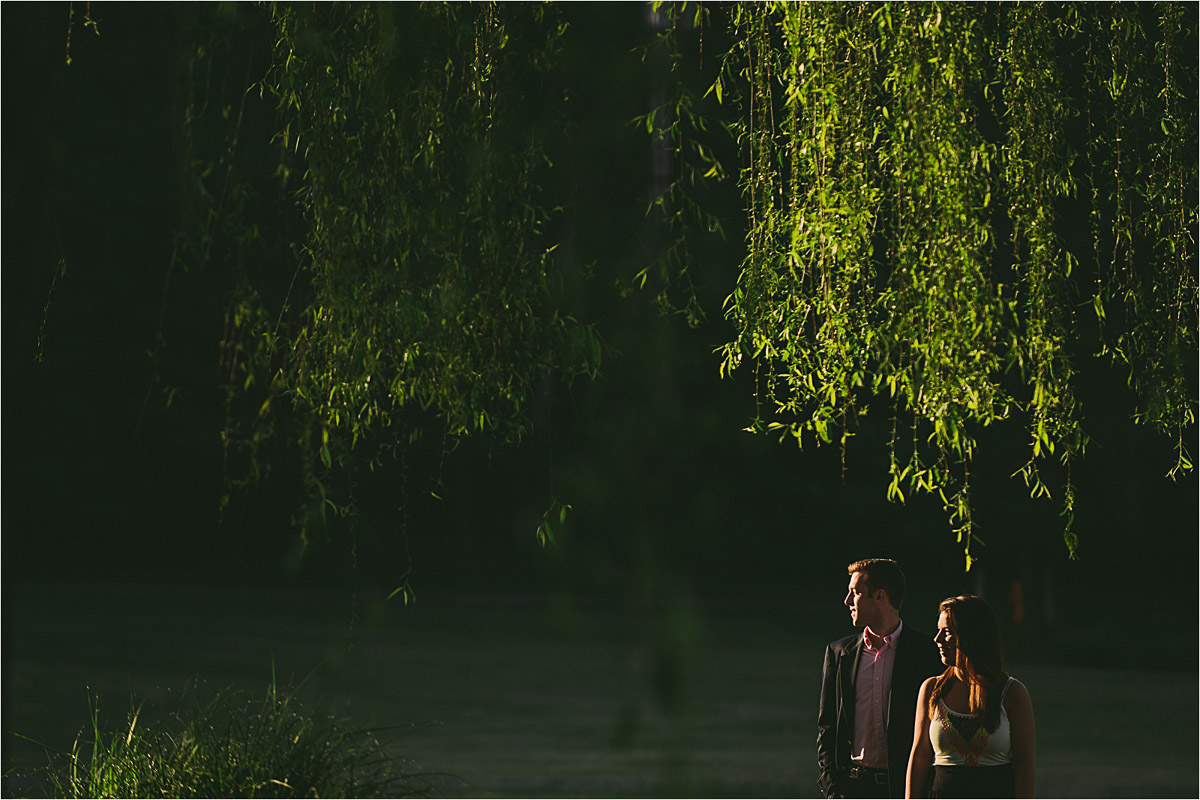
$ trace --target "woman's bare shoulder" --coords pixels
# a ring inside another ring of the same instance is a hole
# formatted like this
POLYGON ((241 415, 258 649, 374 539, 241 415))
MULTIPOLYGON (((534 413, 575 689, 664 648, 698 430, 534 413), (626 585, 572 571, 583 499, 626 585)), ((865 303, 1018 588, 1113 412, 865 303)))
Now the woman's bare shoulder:
POLYGON ((1006 690, 1004 704, 1006 708, 1011 709, 1014 704, 1027 705, 1030 703, 1030 696, 1027 687, 1019 680, 1015 678, 1010 678, 1009 684, 1006 690))

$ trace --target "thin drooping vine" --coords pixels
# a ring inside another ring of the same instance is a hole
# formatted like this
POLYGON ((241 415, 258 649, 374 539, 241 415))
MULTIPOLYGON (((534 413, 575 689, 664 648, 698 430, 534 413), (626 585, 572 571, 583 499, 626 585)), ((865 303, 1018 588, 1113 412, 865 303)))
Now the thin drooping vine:
POLYGON ((708 236, 725 237, 724 224, 702 199, 705 186, 726 177, 722 162, 713 151, 713 139, 727 135, 724 124, 707 109, 707 99, 693 85, 698 63, 702 63, 704 21, 709 13, 703 4, 653 2, 646 8, 656 35, 653 45, 645 50, 644 57, 660 75, 652 91, 650 110, 634 120, 650 137, 653 151, 652 186, 648 215, 667 232, 667 245, 655 261, 635 274, 631 285, 640 290, 651 288, 660 312, 682 316, 689 326, 697 326, 707 319, 691 271, 695 251, 708 236), (700 52, 694 55, 681 38, 680 31, 695 32, 699 36, 700 52))
POLYGON ((1192 9, 1182 4, 1159 3, 1147 8, 1116 6, 1104 15, 1074 17, 1078 37, 1087 37, 1088 70, 1099 85, 1086 98, 1086 113, 1096 135, 1086 151, 1090 167, 1094 247, 1098 268, 1094 305, 1102 330, 1101 353, 1123 366, 1139 398, 1137 420, 1175 438, 1177 458, 1169 473, 1172 477, 1191 470, 1193 463, 1183 432, 1195 423, 1195 366, 1197 311, 1196 227, 1197 123, 1196 19, 1192 9))
POLYGON ((1065 148, 1062 134, 1071 118, 1063 76, 1066 66, 1054 58, 1057 50, 1055 15, 1047 5, 1013 5, 1000 17, 1008 36, 995 47, 1004 80, 995 89, 1003 93, 1002 122, 1006 127, 1001 187, 1011 232, 1010 254, 1019 280, 1017 291, 1021 346, 1012 350, 1031 390, 1023 402, 1028 418, 1030 457, 1020 470, 1032 497, 1051 497, 1051 491, 1042 480, 1039 465, 1043 452, 1053 456, 1057 450, 1066 475, 1062 491, 1065 539, 1071 553, 1078 546, 1074 531, 1074 488, 1069 480, 1071 459, 1083 454, 1087 441, 1074 392, 1074 370, 1070 349, 1070 332, 1075 326, 1076 296, 1069 281, 1077 259, 1063 247, 1056 226, 1057 205, 1077 192, 1070 169, 1073 155, 1065 148))

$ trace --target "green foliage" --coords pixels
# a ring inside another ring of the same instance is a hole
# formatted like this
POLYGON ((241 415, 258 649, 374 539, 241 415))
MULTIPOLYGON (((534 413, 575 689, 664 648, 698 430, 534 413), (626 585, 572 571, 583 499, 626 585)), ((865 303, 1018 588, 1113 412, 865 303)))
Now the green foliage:
MULTIPOLYGON (((656 108, 636 120, 652 137, 658 194, 653 206, 671 236, 664 258, 633 278, 693 325, 704 319, 689 272, 699 238, 724 231, 705 194, 728 174, 737 178, 746 211, 746 255, 724 309, 734 334, 719 351, 721 376, 752 364, 759 410, 753 427, 804 443, 846 443, 869 410, 892 421, 888 498, 901 501, 916 491, 938 495, 972 565, 971 466, 985 428, 1002 421, 1023 425, 1029 452, 1012 465, 1035 497, 1055 497, 1063 508, 1067 548, 1074 554, 1072 465, 1088 445, 1077 388, 1082 361, 1100 351, 1126 372, 1138 399, 1133 417, 1176 439, 1175 476, 1193 467, 1185 436, 1196 416, 1196 14, 1184 5, 754 3, 719 6, 656 4, 659 46, 644 55, 663 75, 656 108), (726 169, 715 142, 726 132, 741 156, 740 170, 726 169), (716 20, 722 53, 703 56, 716 20)), ((189 270, 225 270, 229 309, 221 344, 227 490, 260 477, 274 464, 297 464, 308 495, 295 520, 302 531, 329 511, 351 514, 356 471, 404 454, 428 430, 456 437, 487 431, 517 441, 529 430, 531 399, 546 378, 596 377, 602 360, 598 332, 566 311, 555 252, 556 172, 566 91, 559 72, 566 26, 551 5, 481 3, 201 7, 181 67, 182 148, 189 168, 188 213, 176 253, 189 270)), ((552 540, 560 503, 554 498, 536 535, 552 540)))
POLYGON ((540 544, 544 546, 548 543, 557 544, 554 528, 555 525, 564 525, 572 508, 569 504, 565 504, 553 497, 550 505, 543 514, 541 522, 536 531, 536 535, 540 544))
POLYGON ((389 423, 391 413, 411 403, 438 411, 454 434, 493 428, 518 436, 525 425, 524 407, 538 379, 560 366, 570 373, 593 372, 592 352, 574 353, 572 333, 587 333, 554 309, 551 257, 544 235, 549 211, 539 205, 538 180, 550 162, 547 121, 530 120, 541 98, 554 102, 549 72, 560 31, 550 8, 434 5, 413 19, 394 7, 273 8, 272 19, 278 37, 273 68, 265 82, 285 123, 278 136, 285 175, 301 174, 299 191, 308 231, 301 252, 314 297, 285 342, 269 342, 269 355, 287 354, 284 391, 312 410, 322 428, 352 436, 389 423))
MULTIPOLYGON (((705 98, 698 96, 691 84, 698 71, 678 33, 681 28, 702 31, 708 12, 701 4, 653 2, 650 15, 656 33, 654 42, 642 55, 663 77, 650 91, 657 101, 647 114, 635 118, 634 123, 645 128, 653 149, 652 203, 647 213, 658 220, 670 237, 666 249, 655 262, 639 271, 631 284, 638 290, 653 289, 660 312, 682 316, 692 328, 706 320, 690 270, 698 240, 710 235, 726 235, 720 218, 709 210, 702 195, 706 181, 725 179, 725 172, 713 149, 713 135, 728 135, 725 126, 703 107, 705 98)), ((718 83, 715 100, 719 103, 722 99, 718 83)))
POLYGON ((429 786, 420 776, 399 772, 370 731, 350 729, 334 719, 307 715, 293 695, 278 692, 273 684, 261 699, 230 692, 215 692, 205 701, 196 687, 190 688, 180 700, 180 706, 159 725, 142 720, 142 704, 130 709, 122 726, 111 728, 102 723, 99 702, 89 702, 89 722, 68 753, 51 754, 48 765, 34 774, 49 797, 76 798, 199 797, 419 797, 429 786))
POLYGON ((1184 430, 1196 420, 1195 387, 1197 300, 1196 232, 1197 124, 1196 15, 1188 5, 1158 2, 1150 15, 1145 9, 1115 6, 1106 14, 1072 14, 1070 32, 1082 41, 1088 74, 1099 84, 1087 95, 1085 113, 1094 135, 1087 146, 1094 252, 1098 270, 1093 302, 1101 327, 1101 351, 1127 370, 1128 380, 1141 399, 1136 419, 1176 438, 1177 462, 1169 473, 1172 477, 1192 469, 1192 458, 1184 443, 1184 430))
POLYGON ((981 429, 999 421, 1022 418, 1029 430, 1030 456, 1018 469, 1035 497, 1052 495, 1039 469, 1051 457, 1060 462, 1066 543, 1075 554, 1070 464, 1087 444, 1074 387, 1075 361, 1089 345, 1076 311, 1080 304, 1076 267, 1084 260, 1096 275, 1090 301, 1103 328, 1101 347, 1127 366, 1141 401, 1134 417, 1178 437, 1179 457, 1172 474, 1192 467, 1182 432, 1196 420, 1196 119, 1195 18, 1176 4, 1144 8, 1015 4, 739 4, 729 12, 733 40, 712 90, 737 113, 732 128, 743 154, 740 182, 748 216, 747 256, 725 310, 738 335, 721 350, 721 375, 753 361, 766 415, 754 427, 804 441, 845 443, 870 402, 891 408, 893 432, 888 497, 903 502, 906 490, 939 495, 971 566, 970 468, 981 429), (1072 250, 1060 210, 1080 201, 1079 180, 1087 180, 1094 231, 1093 254, 1072 250), (1080 114, 1088 119, 1082 133, 1072 128, 1080 114))
MULTIPOLYGON (((269 5, 251 11, 271 43, 266 74, 242 95, 269 104, 276 168, 268 184, 231 154, 245 133, 239 126, 225 131, 226 154, 194 167, 201 179, 226 167, 226 188, 189 230, 203 233, 190 249, 192 265, 205 263, 213 240, 236 271, 221 351, 227 398, 226 471, 232 482, 257 478, 271 463, 260 449, 277 438, 300 464, 311 502, 296 518, 301 530, 329 509, 348 514, 352 496, 335 488, 337 475, 396 456, 430 428, 450 438, 488 431, 507 441, 519 440, 532 424, 527 412, 536 389, 545 378, 596 377, 602 351, 597 331, 565 312, 551 229, 556 212, 542 190, 553 174, 564 93, 555 71, 564 24, 550 5, 485 4, 269 5), (279 221, 261 210, 274 202, 295 211, 279 221)), ((196 84, 213 66, 201 44, 189 70, 196 84)))
MULTIPOLYGON (((1004 170, 1001 180, 1011 229, 1011 254, 1020 282, 1017 288, 1018 312, 1023 316, 1024 340, 1011 351, 1033 391, 1027 407, 1032 455, 1021 470, 1032 496, 1051 496, 1038 471, 1038 461, 1044 450, 1052 455, 1060 445, 1062 462, 1069 467, 1071 456, 1084 451, 1086 439, 1081 430, 1072 382, 1073 369, 1069 356, 1069 331, 1073 324, 1072 298, 1068 282, 1072 269, 1072 256, 1062 248, 1055 227, 1056 204, 1075 193, 1074 181, 1069 171, 1071 156, 1062 146, 1062 133, 1072 113, 1064 100, 1065 88, 1061 65, 1045 56, 1058 48, 1054 17, 1045 5, 1009 9, 1007 41, 993 45, 994 56, 1006 72, 1006 82, 995 89, 1004 93, 1004 119, 1010 131, 1003 150, 1004 170)), ((1076 544, 1072 530, 1073 492, 1068 476, 1062 500, 1067 521, 1065 535, 1072 552, 1076 544)))
MULTIPOLYGON (((71 50, 71 35, 75 27, 75 13, 74 2, 68 4, 68 22, 66 38, 66 49, 65 62, 69 67, 72 63, 71 50)), ((85 30, 90 29, 97 37, 100 33, 98 23, 91 17, 90 8, 90 2, 85 6, 83 26, 85 30)))

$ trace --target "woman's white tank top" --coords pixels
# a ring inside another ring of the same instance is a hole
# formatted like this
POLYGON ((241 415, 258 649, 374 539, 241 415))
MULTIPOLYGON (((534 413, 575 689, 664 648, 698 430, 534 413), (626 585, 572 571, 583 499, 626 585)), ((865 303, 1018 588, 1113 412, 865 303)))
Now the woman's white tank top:
POLYGON ((1011 728, 1009 719, 1003 704, 1012 679, 1008 678, 1001 693, 1001 712, 999 725, 991 734, 985 729, 980 715, 962 714, 949 710, 940 697, 930 724, 930 739, 934 749, 934 766, 997 766, 1011 763, 1011 728))

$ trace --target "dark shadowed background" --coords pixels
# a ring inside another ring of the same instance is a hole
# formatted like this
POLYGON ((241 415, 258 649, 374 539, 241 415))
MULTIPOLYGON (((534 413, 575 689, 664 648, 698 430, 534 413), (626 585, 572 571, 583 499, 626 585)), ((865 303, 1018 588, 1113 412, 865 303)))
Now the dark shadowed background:
POLYGON ((392 745, 427 770, 448 773, 442 793, 479 796, 815 795, 815 714, 822 645, 850 630, 842 606, 848 561, 874 555, 899 558, 912 583, 904 617, 928 631, 941 597, 969 590, 985 594, 1002 619, 1012 670, 1029 683, 1039 722, 1039 772, 1045 794, 1065 796, 1194 796, 1197 791, 1197 491, 1194 475, 1174 484, 1161 477, 1174 462, 1170 444, 1131 424, 1125 383, 1098 361, 1082 363, 1080 393, 1093 445, 1075 473, 1080 558, 1068 560, 1055 503, 1031 501, 1014 472, 1027 445, 1021 428, 999 426, 986 434, 974 477, 979 566, 969 574, 937 502, 887 503, 886 421, 868 418, 842 458, 835 446, 803 451, 742 431, 755 412, 750 375, 718 380, 715 348, 732 336, 719 311, 741 261, 735 194, 728 197, 728 242, 715 242, 693 267, 710 320, 694 329, 659 313, 648 295, 618 291, 663 245, 645 213, 652 152, 643 130, 628 123, 649 105, 650 69, 633 47, 649 37, 642 5, 569 5, 566 60, 572 120, 561 258, 595 273, 572 290, 577 314, 597 324, 612 353, 596 383, 546 384, 537 403, 538 430, 517 447, 471 438, 447 453, 436 435, 358 488, 359 523, 318 531, 302 561, 296 558, 294 471, 283 464, 270 481, 238 495, 220 520, 222 398, 218 390, 218 346, 229 288, 220 270, 169 273, 180 191, 175 72, 180 15, 174 6, 91 4, 100 34, 75 25, 66 66, 67 4, 4 4, 3 268, 4 272, 3 745, 5 768, 42 757, 12 731, 67 745, 85 717, 88 688, 123 714, 130 694, 158 699, 193 676, 255 688, 269 680, 272 661, 330 708, 373 724, 414 725, 392 745), (552 545, 540 546, 534 532, 553 497, 573 507, 552 545), (416 603, 384 599, 407 579, 416 603))

